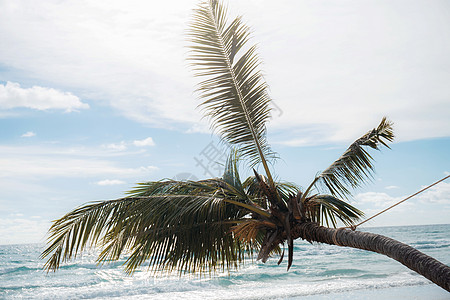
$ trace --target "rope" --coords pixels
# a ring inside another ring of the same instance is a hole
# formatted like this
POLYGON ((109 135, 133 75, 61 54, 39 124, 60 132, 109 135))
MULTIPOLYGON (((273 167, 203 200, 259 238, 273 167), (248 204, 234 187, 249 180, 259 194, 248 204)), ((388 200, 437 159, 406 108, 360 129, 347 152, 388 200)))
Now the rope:
POLYGON ((450 175, 449 175, 430 185, 411 195, 404 199, 385 209, 369 218, 356 225, 352 225, 344 228, 349 228, 354 231, 356 228, 357 227, 374 218, 379 215, 396 206, 413 197, 421 193, 439 183, 449 178, 450 178, 450 175))

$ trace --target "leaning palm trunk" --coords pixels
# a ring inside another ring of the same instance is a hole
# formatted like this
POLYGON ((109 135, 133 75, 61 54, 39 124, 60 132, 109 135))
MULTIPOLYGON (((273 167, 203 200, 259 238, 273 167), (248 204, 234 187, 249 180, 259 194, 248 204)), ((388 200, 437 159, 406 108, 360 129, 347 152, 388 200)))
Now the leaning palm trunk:
POLYGON ((317 242, 366 250, 383 254, 398 261, 412 270, 422 275, 436 284, 450 292, 450 267, 427 255, 410 246, 393 239, 377 234, 366 232, 330 228, 324 227, 312 222, 306 222, 298 225, 290 230, 293 238, 301 238, 311 242, 317 242))

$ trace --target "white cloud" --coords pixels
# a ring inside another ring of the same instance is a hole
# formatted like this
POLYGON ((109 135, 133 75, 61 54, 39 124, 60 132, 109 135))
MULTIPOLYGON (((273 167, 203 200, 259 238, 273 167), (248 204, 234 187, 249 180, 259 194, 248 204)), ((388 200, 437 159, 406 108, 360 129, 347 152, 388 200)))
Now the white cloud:
POLYGON ((193 124, 192 125, 187 131, 186 129, 186 133, 211 133, 211 129, 208 123, 205 119, 202 119, 197 122, 193 124))
POLYGON ((390 185, 392 186, 386 186, 385 189, 389 190, 398 189, 399 187, 395 185, 390 185))
MULTIPOLYGON (((394 207, 371 220, 363 226, 387 226, 396 225, 447 224, 449 220, 448 218, 450 211, 450 183, 445 182, 441 182, 422 193, 407 200, 394 207)), ((394 197, 386 193, 369 192, 356 195, 352 204, 365 212, 367 218, 371 217, 384 209, 405 199, 410 195, 406 195, 394 197)))
POLYGON ((374 192, 367 192, 365 193, 361 193, 357 194, 354 198, 354 203, 357 204, 368 204, 374 207, 381 208, 386 208, 403 199, 400 197, 393 197, 387 194, 388 193, 374 192))
POLYGON ((33 243, 44 242, 47 231, 51 224, 49 220, 44 220, 37 216, 31 217, 32 218, 25 217, 22 215, 12 214, 5 217, 0 218, 0 244, 14 244, 33 243))
POLYGON ((104 179, 106 180, 102 180, 95 183, 98 185, 103 186, 118 185, 125 184, 125 182, 121 180, 114 180, 104 179))
POLYGON ((422 203, 435 204, 443 204, 450 205, 450 183, 444 182, 442 182, 426 191, 422 194, 417 196, 422 203))
POLYGON ((21 213, 13 213, 15 214, 10 214, 10 217, 21 217, 25 216, 21 213))
POLYGON ((155 166, 144 166, 124 167, 120 166, 117 162, 111 159, 114 155, 94 149, 90 152, 85 149, 78 150, 74 149, 57 149, 48 146, 44 147, 12 147, 0 146, 0 164, 2 167, 0 170, 0 178, 26 178, 59 177, 97 177, 101 176, 134 177, 146 177, 151 173, 159 169, 155 166))
POLYGON ((135 140, 132 142, 122 141, 118 143, 113 143, 102 145, 103 148, 115 151, 123 151, 127 150, 129 145, 133 145, 137 147, 146 147, 155 146, 155 144, 152 138, 150 137, 140 140, 135 140))
POLYGON ((36 136, 36 133, 32 132, 33 131, 29 131, 21 135, 21 137, 27 138, 36 136))
MULTIPOLYGON (((450 21, 441 2, 432 5, 419 1, 393 3, 389 0, 369 2, 351 1, 345 3, 292 1, 278 1, 232 1, 229 6, 232 14, 242 14, 253 30, 264 63, 265 76, 271 88, 270 93, 279 108, 269 126, 274 141, 291 146, 351 141, 377 125, 383 114, 395 121, 398 140, 410 140, 450 135, 448 70, 450 45, 450 21), (270 15, 272 22, 268 22, 260 15, 270 15)), ((23 70, 21 76, 39 78, 56 86, 68 87, 83 96, 104 100, 133 120, 157 126, 189 130, 201 117, 200 111, 194 109, 199 102, 192 93, 195 81, 186 66, 186 39, 185 34, 190 17, 198 1, 170 1, 155 3, 133 0, 125 5, 123 1, 42 1, 31 3, 24 1, 10 0, 0 2, 0 43, 1 62, 16 72, 23 70)))
POLYGON ((9 109, 21 107, 39 110, 44 110, 57 109, 64 110, 67 112, 71 112, 80 109, 85 109, 89 108, 89 105, 81 102, 79 98, 71 93, 63 92, 50 88, 35 86, 28 88, 21 88, 18 83, 8 82, 4 85, 0 84, 0 109, 9 109))
POLYGON ((145 173, 149 172, 153 172, 158 170, 159 168, 155 166, 144 166, 146 167, 141 167, 138 169, 142 172, 146 172, 145 173))
POLYGON ((117 166, 114 162, 100 159, 83 159, 71 157, 30 157, 18 157, 0 158, 0 163, 3 167, 0 171, 0 177, 6 177, 13 176, 17 178, 21 176, 29 178, 30 177, 54 176, 63 177, 93 177, 105 175, 112 175, 128 177, 131 176, 138 176, 158 169, 156 168, 142 167, 126 168, 117 166))
POLYGON ((80 90, 79 95, 106 101, 132 119, 157 126, 174 128, 174 125, 191 124, 200 119, 200 114, 195 111, 196 101, 192 95, 193 81, 186 66, 186 44, 185 31, 192 9, 198 4, 196 0, 187 1, 154 3, 132 0, 125 4, 119 1, 73 2, 50 1, 32 6, 20 1, 0 2, 0 30, 2 62, 14 69, 26 70, 28 74, 74 90, 80 90))
POLYGON ((127 146, 125 141, 121 141, 120 143, 114 143, 103 145, 104 148, 116 151, 123 151, 127 149, 127 146))
POLYGON ((133 141, 133 144, 138 147, 155 146, 155 144, 151 136, 147 138, 142 140, 137 140, 133 141))
MULTIPOLYGON (((373 219, 369 224, 370 226, 387 225, 400 225, 423 224, 448 223, 448 214, 445 212, 450 210, 450 183, 442 182, 437 185, 418 195, 403 202, 373 219), (436 214, 437 210, 441 213, 436 214)), ((351 203, 366 213, 366 218, 370 217, 395 204, 411 195, 406 195, 394 197, 386 193, 378 192, 366 192, 357 194, 351 203)))

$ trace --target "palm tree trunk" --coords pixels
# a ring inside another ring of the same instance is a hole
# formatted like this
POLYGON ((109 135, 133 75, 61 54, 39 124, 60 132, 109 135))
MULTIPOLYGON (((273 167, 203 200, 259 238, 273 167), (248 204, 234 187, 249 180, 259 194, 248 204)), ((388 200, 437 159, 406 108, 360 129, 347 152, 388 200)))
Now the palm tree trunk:
POLYGON ((327 228, 311 222, 296 225, 291 231, 292 238, 301 238, 311 242, 313 241, 323 243, 366 250, 383 254, 396 260, 412 270, 420 274, 446 290, 450 292, 450 267, 427 255, 410 246, 393 239, 377 234, 365 232, 340 229, 327 228))

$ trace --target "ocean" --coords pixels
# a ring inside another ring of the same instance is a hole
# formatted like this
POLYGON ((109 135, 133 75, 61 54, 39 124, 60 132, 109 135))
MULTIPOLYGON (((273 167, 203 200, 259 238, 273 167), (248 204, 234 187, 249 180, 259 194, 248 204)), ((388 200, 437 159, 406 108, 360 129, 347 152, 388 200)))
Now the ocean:
MULTIPOLYGON (((39 244, 0 245, 0 299, 109 299, 113 298, 130 299, 305 299, 309 300, 328 299, 450 299, 450 294, 441 288, 395 261, 382 255, 361 250, 342 247, 309 243, 297 240, 295 244, 294 262, 290 270, 286 272, 286 260, 278 267, 276 256, 265 263, 248 261, 239 271, 203 277, 188 275, 180 277, 176 274, 154 277, 144 266, 132 276, 127 276, 122 269, 123 260, 97 267, 94 253, 89 253, 63 266, 55 273, 46 273, 41 269, 44 263, 39 256, 45 245, 39 244)), ((450 265, 450 225, 428 225, 424 226, 407 226, 368 228, 363 230, 384 235, 404 242, 437 259, 446 264, 450 265)))

